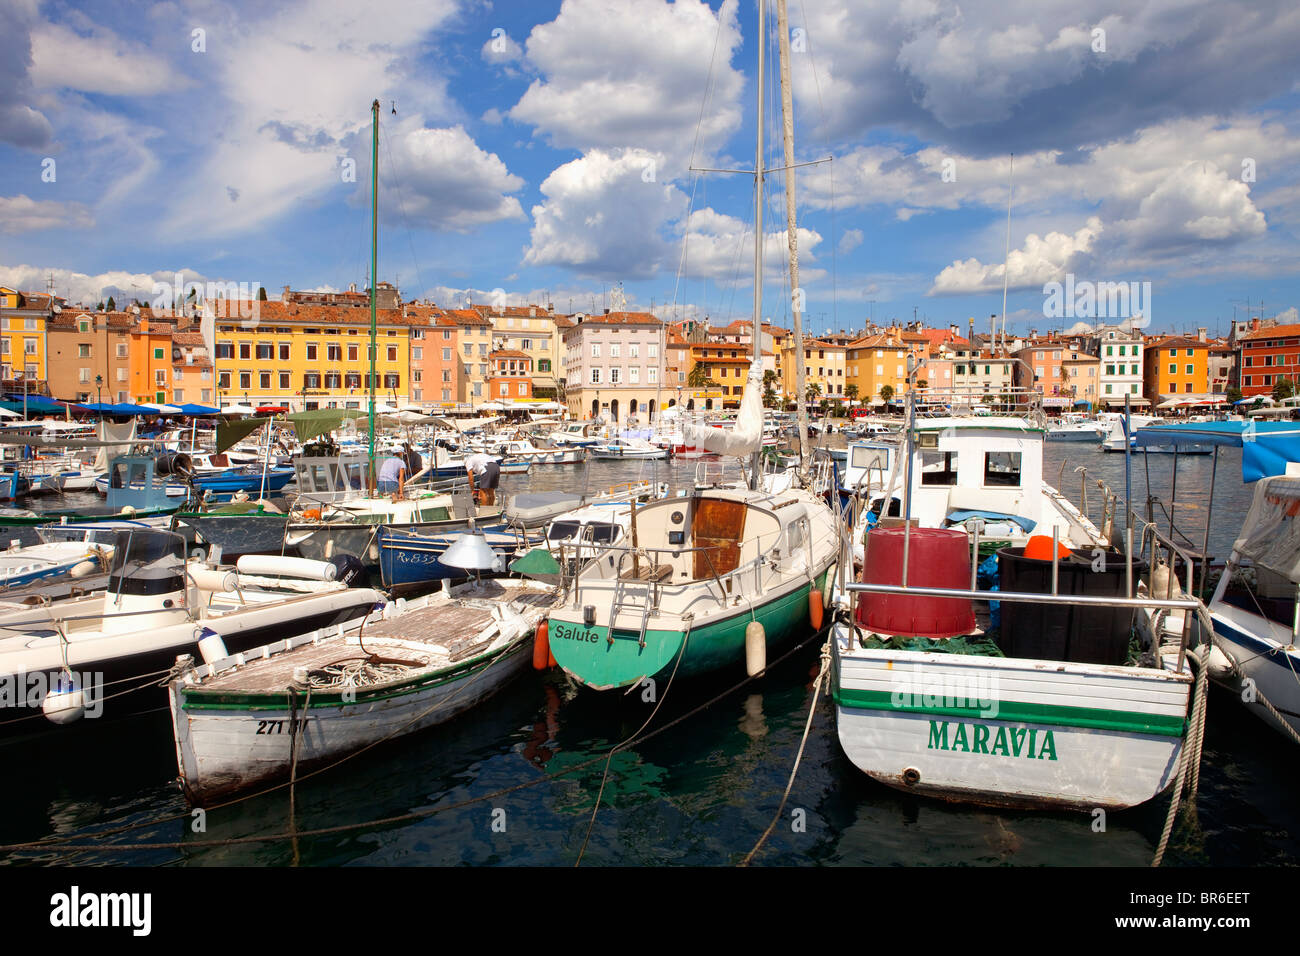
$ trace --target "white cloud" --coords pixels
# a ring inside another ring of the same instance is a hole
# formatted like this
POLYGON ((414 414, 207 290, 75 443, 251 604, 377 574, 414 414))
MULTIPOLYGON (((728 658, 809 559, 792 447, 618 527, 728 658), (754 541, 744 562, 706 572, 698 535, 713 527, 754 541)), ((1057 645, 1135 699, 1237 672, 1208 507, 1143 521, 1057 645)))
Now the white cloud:
MULTIPOLYGON (((23 265, 7 266, 0 263, 0 285, 24 291, 45 291, 49 277, 53 276, 55 294, 63 297, 73 304, 80 303, 89 308, 111 296, 115 298, 117 307, 124 308, 133 298, 146 304, 153 300, 153 284, 157 282, 172 287, 175 281, 176 270, 160 270, 150 273, 134 273, 121 270, 113 270, 91 275, 60 267, 23 265)), ((181 270, 184 282, 224 282, 233 280, 214 279, 192 270, 181 270)))
POLYGON ((1071 235, 1051 231, 1044 238, 1032 233, 1026 237, 1023 248, 1011 250, 1005 270, 1003 263, 985 264, 974 258, 954 262, 939 273, 927 295, 954 295, 1001 291, 1005 274, 1009 274, 1009 289, 1016 290, 1039 287, 1047 282, 1061 279, 1064 273, 1075 270, 1082 256, 1092 249, 1103 229, 1101 219, 1091 216, 1085 225, 1071 235))
POLYGON ((1267 230, 1265 215, 1254 206, 1246 183, 1231 179, 1213 163, 1189 163, 1169 175, 1141 201, 1134 219, 1117 222, 1115 227, 1137 246, 1144 248, 1180 248, 1211 243, 1225 243, 1261 235, 1267 230))
POLYGON ((862 244, 864 240, 864 235, 862 229, 848 229, 843 234, 838 245, 838 251, 842 254, 847 254, 851 252, 862 244))
POLYGON ((518 199, 507 194, 521 190, 525 181, 511 173, 497 155, 481 149, 461 126, 442 129, 430 129, 409 125, 396 132, 391 145, 392 171, 385 169, 381 159, 381 204, 389 221, 398 220, 399 205, 407 224, 440 230, 465 231, 487 223, 526 218, 518 199))
MULTIPOLYGON (((682 271, 688 276, 709 278, 724 284, 752 286, 753 272, 754 238, 752 228, 738 218, 707 208, 691 212, 686 223, 686 249, 682 271)), ((786 272, 788 265, 787 231, 765 232, 764 255, 764 273, 766 281, 779 280, 786 272)), ((806 228, 797 228, 800 265, 800 284, 804 285, 824 277, 825 271, 809 265, 815 260, 814 250, 822 241, 821 234, 806 228)))
POLYGON ((67 89, 118 96, 150 95, 172 91, 189 85, 189 80, 172 68, 168 62, 139 45, 127 43, 106 27, 95 27, 89 36, 84 36, 63 25, 46 22, 34 29, 31 36, 32 50, 31 80, 37 88, 67 89))
POLYGON ((86 229, 94 225, 94 216, 88 208, 77 202, 38 201, 21 194, 13 197, 0 197, 0 232, 13 234, 56 227, 86 229))
POLYGON ((741 124, 739 100, 745 84, 743 73, 730 67, 731 56, 741 46, 736 0, 726 0, 716 15, 700 0, 565 0, 555 20, 534 27, 527 41, 527 59, 542 74, 509 112, 511 119, 532 125, 556 147, 615 149, 634 146, 668 155, 676 169, 690 157, 698 125, 705 154, 717 147, 741 124), (711 82, 710 96, 702 116, 701 105, 711 82))
POLYGON ((683 213, 687 198, 675 186, 660 182, 654 172, 663 161, 662 155, 638 149, 611 151, 596 149, 554 170, 540 186, 544 201, 532 209, 534 223, 524 261, 531 266, 556 265, 575 269, 580 275, 614 279, 648 278, 673 261, 670 247, 662 235, 663 225, 683 213))
POLYGON ((524 56, 523 50, 515 40, 502 28, 498 27, 493 29, 493 34, 484 44, 480 52, 482 59, 489 64, 501 66, 521 61, 524 56))
MULTIPOLYGON (((217 41, 228 55, 214 61, 213 94, 205 103, 208 114, 203 128, 211 139, 201 144, 204 163, 176 193, 181 197, 165 224, 170 231, 187 236, 241 234, 309 199, 336 189, 351 190, 341 175, 345 146, 357 134, 369 133, 370 116, 363 103, 373 94, 381 101, 381 155, 385 148, 387 124, 394 121, 388 107, 400 95, 400 116, 438 120, 456 112, 446 93, 446 77, 414 65, 423 45, 456 12, 455 0, 431 0, 417 4, 391 0, 360 4, 306 0, 253 19, 229 7, 206 8, 209 57, 214 57, 217 41)), ((359 169, 368 160, 369 146, 367 134, 363 152, 353 156, 359 169)))

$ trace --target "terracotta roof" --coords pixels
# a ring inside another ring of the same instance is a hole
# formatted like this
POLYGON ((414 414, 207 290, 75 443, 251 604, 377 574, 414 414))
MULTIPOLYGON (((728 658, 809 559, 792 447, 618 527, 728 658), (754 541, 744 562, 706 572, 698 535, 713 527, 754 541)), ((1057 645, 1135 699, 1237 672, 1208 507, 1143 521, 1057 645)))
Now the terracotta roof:
POLYGON ((206 346, 206 342, 200 333, 190 332, 179 332, 173 334, 173 343, 177 345, 186 346, 206 346))
POLYGON ((662 325, 661 321, 651 313, 645 312, 627 312, 623 311, 597 315, 587 315, 580 324, 594 323, 598 324, 639 325, 662 325))
MULTIPOLYGON (((258 303, 258 315, 262 325, 284 322, 311 323, 323 326, 354 325, 369 325, 370 309, 331 305, 307 305, 294 302, 282 302, 266 301, 258 303)), ((376 317, 377 324, 385 326, 418 326, 427 324, 427 318, 406 316, 401 309, 378 309, 376 317)), ((217 317, 217 324, 238 323, 245 320, 240 318, 241 311, 247 313, 254 305, 249 301, 232 301, 226 303, 226 317, 217 317)), ((488 324, 476 316, 476 324, 488 324)))
MULTIPOLYGON (((1147 343, 1152 348, 1170 347, 1185 348, 1192 347, 1209 348, 1209 342, 1203 342, 1197 339, 1185 336, 1166 336, 1156 341, 1147 343)), ((1300 325, 1296 327, 1300 331, 1300 325)))
POLYGON ((529 359, 532 357, 527 353, 520 350, 504 349, 490 351, 488 358, 522 358, 529 359))
POLYGON ((1278 338, 1300 336, 1300 324, 1290 324, 1263 328, 1247 333, 1239 338, 1243 339, 1261 339, 1278 338))

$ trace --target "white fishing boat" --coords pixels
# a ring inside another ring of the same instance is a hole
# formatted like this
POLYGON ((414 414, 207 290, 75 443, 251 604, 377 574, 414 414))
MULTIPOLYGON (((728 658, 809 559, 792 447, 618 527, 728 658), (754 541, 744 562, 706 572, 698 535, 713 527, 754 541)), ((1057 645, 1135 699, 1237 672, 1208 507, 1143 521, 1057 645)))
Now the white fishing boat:
POLYGON ((586 448, 587 453, 592 459, 603 460, 646 459, 663 459, 668 457, 668 450, 655 445, 643 438, 628 438, 618 437, 586 448))
POLYGON ((547 439, 550 443, 558 447, 586 447, 601 443, 603 439, 599 433, 603 427, 598 423, 586 421, 565 422, 560 429, 550 432, 547 439))
MULTIPOLYGON (((1168 424, 1156 416, 1133 414, 1129 416, 1129 424, 1126 428, 1125 417, 1122 413, 1101 413, 1098 417, 1108 428, 1101 446, 1103 452, 1123 454, 1127 449, 1136 448, 1136 433, 1142 428, 1162 426, 1168 424)), ((1211 447, 1197 444, 1183 444, 1176 447, 1163 445, 1145 444, 1141 448, 1142 454, 1210 454, 1211 447)))
POLYGON ((382 741, 417 732, 448 721, 489 697, 533 663, 533 634, 554 598, 554 590, 538 583, 512 579, 496 579, 464 585, 411 601, 397 600, 362 620, 306 632, 256 649, 189 667, 168 686, 180 779, 187 797, 196 804, 311 770, 382 741))
MULTIPOLYGON (((582 463, 586 457, 586 450, 582 446, 547 449, 539 448, 527 439, 498 439, 487 437, 468 445, 471 449, 500 458, 506 463, 530 463, 534 465, 553 465, 582 463)), ((502 469, 503 473, 509 473, 504 463, 502 469)))
POLYGON ((147 688, 172 666, 177 654, 192 651, 205 639, 236 652, 266 643, 278 635, 314 629, 359 617, 382 595, 367 588, 349 589, 339 577, 345 566, 274 556, 241 558, 235 569, 187 561, 181 536, 153 529, 132 529, 119 533, 109 567, 107 591, 0 614, 0 685, 30 687, 29 693, 0 697, 0 735, 37 731, 42 725, 32 719, 43 714, 56 724, 68 723, 85 714, 120 713, 150 704, 147 688))
POLYGON ((1084 442, 1096 444, 1106 437, 1110 430, 1108 426, 1079 413, 1068 412, 1061 415, 1059 420, 1048 425, 1046 431, 1047 441, 1084 442))
POLYGON ((913 406, 904 458, 923 478, 910 486, 898 519, 881 521, 866 534, 861 584, 846 584, 838 605, 851 619, 832 628, 832 684, 840 746, 855 766, 884 784, 928 797, 993 806, 1084 810, 1117 809, 1144 803, 1164 791, 1180 772, 1193 706, 1195 618, 1170 641, 1152 622, 1173 610, 1192 612, 1199 603, 1187 598, 1159 601, 1137 590, 1142 565, 1110 547, 1092 524, 1041 480, 1041 429, 1022 419, 983 418, 965 427, 951 421, 916 420, 913 406), (979 467, 988 497, 968 502, 961 475, 971 466, 979 467), (996 541, 996 591, 981 583, 990 537, 996 541), (1036 532, 1022 547, 1008 545, 1019 533, 1036 532))
POLYGON ((23 546, 14 544, 0 553, 0 590, 22 587, 35 581, 69 576, 81 578, 108 570, 117 536, 120 531, 134 528, 145 529, 146 525, 136 522, 104 522, 38 528, 40 543, 23 546))

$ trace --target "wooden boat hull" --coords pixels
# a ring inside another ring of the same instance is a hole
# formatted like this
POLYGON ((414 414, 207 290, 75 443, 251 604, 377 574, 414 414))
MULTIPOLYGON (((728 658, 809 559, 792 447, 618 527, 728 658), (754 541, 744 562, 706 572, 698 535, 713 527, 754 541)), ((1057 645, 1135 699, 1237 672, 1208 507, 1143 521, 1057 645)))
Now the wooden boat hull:
POLYGON ((891 787, 949 801, 1034 809, 1121 809, 1150 801, 1174 779, 1183 745, 1193 676, 1158 669, 901 651, 861 649, 849 628, 838 626, 833 630, 833 687, 839 740, 845 753, 858 768, 891 787))
POLYGON ((743 674, 745 655, 745 629, 753 619, 763 624, 767 648, 774 649, 797 637, 811 633, 809 597, 813 587, 824 590, 829 572, 824 567, 812 586, 805 580, 766 595, 764 603, 733 608, 725 613, 697 616, 686 635, 686 626, 677 616, 652 617, 646 631, 644 649, 639 645, 639 614, 624 613, 615 624, 612 644, 609 625, 584 625, 582 608, 564 607, 553 612, 549 618, 548 635, 551 651, 558 664, 576 681, 599 691, 632 685, 646 677, 663 680, 676 669, 677 677, 691 677, 722 670, 743 674))

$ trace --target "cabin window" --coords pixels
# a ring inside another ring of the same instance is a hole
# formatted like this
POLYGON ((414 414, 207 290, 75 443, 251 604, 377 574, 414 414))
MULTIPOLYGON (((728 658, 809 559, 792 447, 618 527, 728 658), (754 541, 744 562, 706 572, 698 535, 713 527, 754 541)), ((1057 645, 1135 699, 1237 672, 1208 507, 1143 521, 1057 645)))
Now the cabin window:
POLYGON ((1019 487, 1021 482, 1021 472, 1022 456, 1020 452, 989 452, 985 454, 984 479, 985 486, 1008 487, 1019 487))
POLYGON ((955 486, 957 482, 957 453, 948 451, 932 451, 922 450, 921 455, 921 486, 955 486))

